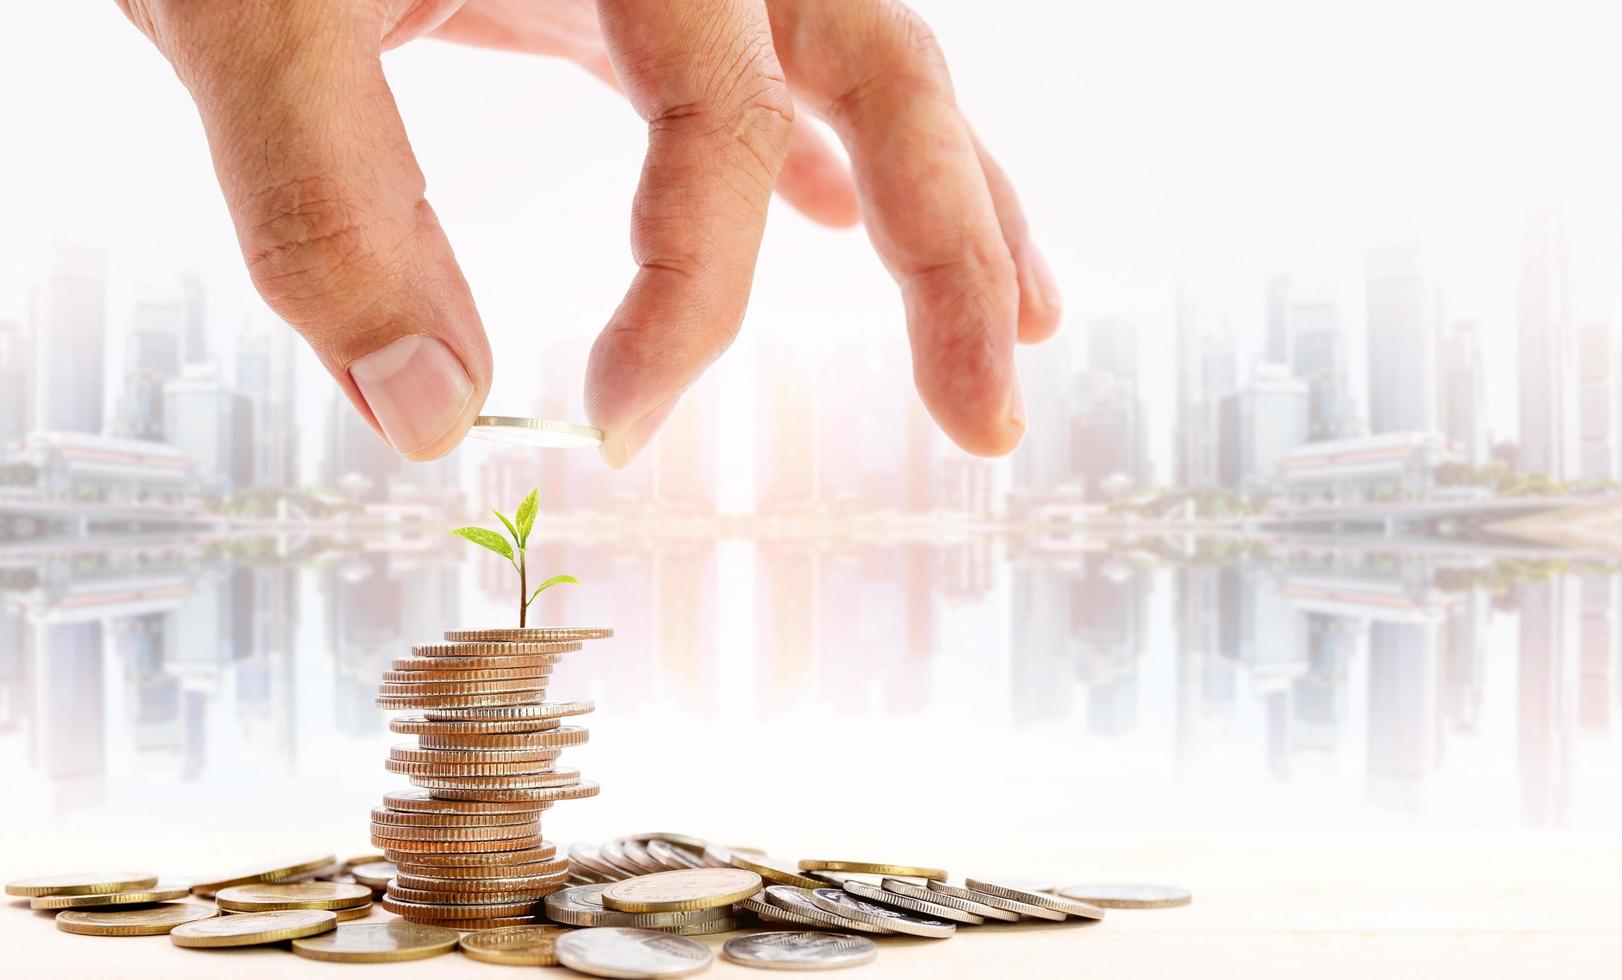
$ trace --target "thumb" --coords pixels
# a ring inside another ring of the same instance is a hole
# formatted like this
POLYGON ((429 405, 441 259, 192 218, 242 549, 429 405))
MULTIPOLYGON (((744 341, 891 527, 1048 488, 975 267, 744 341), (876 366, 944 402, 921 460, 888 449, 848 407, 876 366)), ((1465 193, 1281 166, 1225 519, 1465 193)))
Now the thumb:
POLYGON ((466 433, 489 391, 491 358, 477 311, 448 242, 424 195, 425 185, 379 63, 380 24, 357 5, 292 1, 261 7, 251 30, 226 10, 238 4, 183 5, 190 12, 153 32, 181 75, 199 106, 216 169, 253 282, 270 307, 300 332, 357 408, 400 455, 426 460, 446 454, 466 433))

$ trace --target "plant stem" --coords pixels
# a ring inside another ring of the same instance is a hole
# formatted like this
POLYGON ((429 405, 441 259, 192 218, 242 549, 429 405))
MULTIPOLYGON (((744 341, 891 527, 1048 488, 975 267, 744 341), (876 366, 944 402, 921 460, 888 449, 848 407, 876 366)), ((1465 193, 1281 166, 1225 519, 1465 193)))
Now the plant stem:
POLYGON ((524 628, 526 624, 527 608, 527 571, 524 552, 520 548, 519 555, 520 592, 519 627, 524 628))

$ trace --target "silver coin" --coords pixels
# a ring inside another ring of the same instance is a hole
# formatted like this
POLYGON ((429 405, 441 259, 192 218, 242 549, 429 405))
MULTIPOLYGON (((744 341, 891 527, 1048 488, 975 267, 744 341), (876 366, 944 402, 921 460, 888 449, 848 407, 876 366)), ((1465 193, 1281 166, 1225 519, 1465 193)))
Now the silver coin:
POLYGON ((655 859, 650 855, 642 842, 627 837, 614 841, 620 852, 629 863, 638 870, 638 874, 652 874, 667 870, 655 859))
POLYGON ((927 888, 931 891, 1013 912, 1023 916, 1053 921, 1063 921, 1067 918, 1064 913, 1042 906, 975 891, 938 881, 932 880, 926 883, 927 888))
POLYGON ((427 721, 519 720, 546 720, 589 713, 594 710, 594 702, 587 700, 568 700, 519 705, 472 707, 462 708, 424 709, 422 713, 427 721))
POLYGON ((846 918, 882 926, 892 931, 927 938, 947 938, 955 934, 956 927, 953 923, 910 913, 894 907, 865 899, 840 889, 830 888, 818 888, 811 891, 811 901, 823 910, 846 918))
POLYGON ((576 448, 598 445, 603 441, 603 432, 599 428, 563 422, 524 417, 481 415, 476 418, 468 434, 483 440, 531 448, 576 448))
POLYGON ((824 909, 812 901, 810 891, 797 886, 781 885, 767 885, 763 892, 767 901, 772 905, 826 927, 875 934, 892 934, 893 930, 879 924, 855 920, 824 909))
POLYGON ((660 929, 708 924, 731 919, 731 908, 727 907, 683 911, 630 913, 606 908, 601 901, 602 893, 611 883, 574 886, 545 896, 544 903, 547 916, 556 922, 578 926, 607 926, 631 928, 660 929))
POLYGON ((648 856, 667 870, 683 870, 704 867, 702 858, 685 848, 661 839, 650 839, 645 842, 644 846, 648 856))
POLYGON ((688 976, 708 968, 714 957, 708 947, 691 939, 644 929, 616 928, 587 928, 573 931, 559 937, 554 946, 559 963, 571 969, 594 976, 631 980, 688 976))
POLYGON ((921 915, 968 925, 981 925, 986 921, 983 916, 938 902, 906 896, 866 882, 852 880, 844 883, 843 889, 859 897, 921 915))
POLYGON ((965 884, 970 890, 1043 907, 1077 918, 1100 920, 1105 917, 1105 910, 1096 906, 1046 893, 1029 891, 1001 883, 965 878, 965 884))
POLYGON ((877 943, 864 937, 832 934, 824 932, 781 932, 757 933, 730 939, 723 945, 721 955, 725 960, 743 965, 771 969, 796 970, 819 970, 845 968, 869 963, 877 957, 877 943))
POLYGON ((589 873, 601 881, 608 882, 622 880, 631 876, 602 858, 597 847, 577 843, 569 848, 568 855, 572 866, 589 873))
POLYGON ((1140 909, 1154 909, 1184 906, 1192 902, 1191 892, 1180 888, 1152 885, 1110 883, 1066 886, 1057 890, 1057 896, 1103 908, 1140 909))
POLYGON ((811 927, 823 927, 826 922, 771 904, 757 894, 734 904, 734 908, 746 910, 769 924, 781 924, 811 927))
POLYGON ((884 890, 895 894, 950 907, 979 916, 983 919, 993 919, 1009 922, 1017 922, 1021 916, 1016 912, 957 897, 941 891, 932 890, 923 885, 908 880, 885 877, 881 886, 884 890))

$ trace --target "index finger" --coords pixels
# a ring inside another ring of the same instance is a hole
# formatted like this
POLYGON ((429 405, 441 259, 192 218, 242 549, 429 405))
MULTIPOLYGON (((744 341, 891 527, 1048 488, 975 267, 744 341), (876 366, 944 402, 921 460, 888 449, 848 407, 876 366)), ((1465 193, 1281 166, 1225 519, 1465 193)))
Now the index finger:
POLYGON ((604 430, 603 457, 612 467, 622 467, 647 443, 684 391, 735 336, 746 307, 770 197, 789 144, 794 109, 774 50, 762 0, 717 0, 672 4, 659 0, 601 0, 599 11, 612 63, 632 105, 648 121, 649 145, 632 212, 632 250, 639 267, 628 293, 595 343, 587 373, 586 409, 593 422, 604 430))

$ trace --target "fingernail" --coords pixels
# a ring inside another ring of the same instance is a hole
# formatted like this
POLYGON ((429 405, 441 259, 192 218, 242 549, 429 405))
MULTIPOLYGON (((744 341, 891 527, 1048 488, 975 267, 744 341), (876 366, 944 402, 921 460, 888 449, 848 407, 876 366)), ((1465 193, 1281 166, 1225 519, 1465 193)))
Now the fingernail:
POLYGON ((349 373, 379 423, 391 447, 400 455, 409 455, 437 441, 457 423, 475 387, 462 364, 441 340, 423 335, 407 335, 350 364, 349 373))
POLYGON ((1035 288, 1040 307, 1050 311, 1058 311, 1063 306, 1057 282, 1051 269, 1041 252, 1032 247, 1030 251, 1032 256, 1031 265, 1035 288))
POLYGON ((623 435, 609 437, 601 444, 600 453, 605 462, 614 469, 621 469, 628 465, 654 436, 679 402, 682 392, 678 392, 651 410, 627 428, 623 435))

